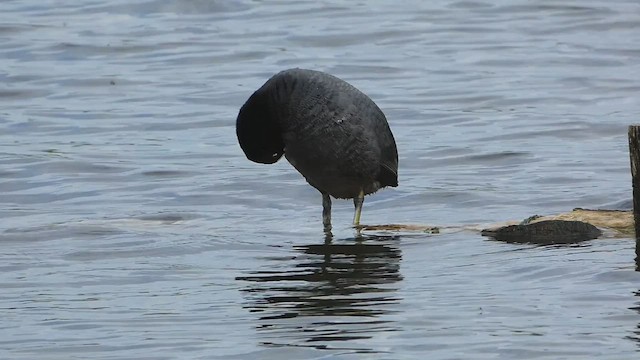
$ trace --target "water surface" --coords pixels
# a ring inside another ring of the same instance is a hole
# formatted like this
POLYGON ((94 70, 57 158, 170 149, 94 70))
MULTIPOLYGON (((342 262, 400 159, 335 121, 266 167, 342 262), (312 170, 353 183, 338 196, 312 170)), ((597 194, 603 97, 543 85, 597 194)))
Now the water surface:
POLYGON ((197 0, 40 2, 15 0, 0 3, 0 285, 1 289, 0 357, 10 359, 317 359, 324 358, 431 359, 631 359, 640 351, 640 277, 635 271, 633 239, 603 239, 565 246, 514 245, 489 240, 472 231, 455 231, 460 226, 479 227, 501 221, 599 206, 631 198, 626 132, 640 117, 640 42, 640 5, 635 1, 430 1, 388 2, 201 1, 197 0), (334 238, 326 239, 321 226, 321 198, 285 160, 269 167, 247 161, 236 142, 234 124, 239 107, 271 74, 289 67, 313 68, 337 75, 369 94, 386 113, 400 152, 399 186, 366 198, 363 223, 419 223, 446 227, 440 235, 374 232, 357 235, 350 227, 352 202, 336 201, 333 208, 334 238))

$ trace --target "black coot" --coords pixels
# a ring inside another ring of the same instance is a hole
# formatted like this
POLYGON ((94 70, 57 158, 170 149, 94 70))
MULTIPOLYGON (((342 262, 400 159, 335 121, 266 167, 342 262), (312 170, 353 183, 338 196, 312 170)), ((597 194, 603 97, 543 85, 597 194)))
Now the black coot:
POLYGON ((368 96, 341 79, 319 71, 300 69, 289 69, 274 75, 246 101, 239 111, 236 124, 236 131, 240 146, 249 160, 267 164, 275 163, 284 154, 287 159, 306 179, 308 183, 320 191, 323 197, 323 222, 326 232, 331 229, 331 195, 335 198, 353 198, 355 206, 354 225, 358 227, 364 196, 387 186, 397 187, 398 156, 395 141, 384 114, 368 96))

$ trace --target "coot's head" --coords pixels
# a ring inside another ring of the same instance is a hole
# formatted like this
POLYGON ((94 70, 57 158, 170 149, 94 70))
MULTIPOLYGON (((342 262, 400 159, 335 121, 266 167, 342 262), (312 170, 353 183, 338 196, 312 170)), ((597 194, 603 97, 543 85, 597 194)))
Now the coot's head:
POLYGON ((274 111, 270 111, 267 96, 264 89, 258 89, 247 101, 241 108, 238 115, 236 123, 236 132, 240 146, 249 160, 259 163, 270 164, 277 162, 284 153, 284 142, 281 134, 281 130, 273 116, 274 111))

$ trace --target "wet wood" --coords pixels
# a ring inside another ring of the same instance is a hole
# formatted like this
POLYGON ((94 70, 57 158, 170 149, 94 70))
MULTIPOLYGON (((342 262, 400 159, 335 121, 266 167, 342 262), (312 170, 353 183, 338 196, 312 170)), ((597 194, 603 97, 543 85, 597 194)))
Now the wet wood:
POLYGON ((640 271, 640 174, 637 172, 640 165, 640 125, 630 125, 628 131, 630 162, 632 182, 634 224, 636 239, 636 262, 637 266, 636 270, 640 271))
POLYGON ((481 232, 482 236, 487 236, 495 239, 501 241, 516 243, 529 243, 545 245, 552 244, 568 244, 595 239, 602 235, 602 231, 595 226, 586 222, 571 220, 545 220, 530 223, 504 226, 494 229, 486 229, 481 232))
POLYGON ((632 179, 634 219, 635 225, 635 233, 640 236, 640 175, 637 170, 640 166, 640 125, 630 125, 628 131, 629 147, 631 171, 632 179))
POLYGON ((389 231, 398 232, 402 231, 411 232, 422 232, 427 233, 436 234, 440 232, 440 228, 435 226, 431 226, 414 224, 386 224, 382 225, 363 225, 359 228, 363 230, 374 231, 389 231))
POLYGON ((619 237, 634 237, 634 220, 633 211, 588 209, 576 208, 569 212, 555 215, 541 216, 535 215, 523 220, 514 220, 483 227, 479 225, 451 226, 443 227, 415 224, 362 225, 361 229, 367 231, 416 232, 435 234, 442 232, 448 232, 467 231, 479 233, 486 236, 498 235, 514 239, 521 235, 520 242, 549 243, 563 243, 562 237, 570 242, 580 241, 600 237, 608 238, 619 237))
MULTIPOLYGON (((463 226, 457 227, 458 230, 480 230, 481 234, 500 240, 518 242, 528 242, 545 244, 550 243, 568 243, 594 239, 600 237, 636 237, 637 262, 640 263, 640 228, 640 125, 631 125, 628 131, 629 147, 633 195, 633 211, 611 210, 594 210, 577 208, 567 213, 549 216, 539 216, 535 215, 522 221, 513 221, 495 225, 482 229, 474 228, 474 226, 463 226)), ((365 226, 359 227, 363 230, 407 232, 424 232, 434 234, 440 233, 440 228, 435 226, 419 225, 388 224, 388 225, 365 226)), ((455 227, 447 227, 447 230, 456 229, 455 227)))
POLYGON ((631 211, 611 210, 590 209, 576 208, 570 212, 553 215, 536 217, 531 223, 549 220, 574 221, 578 221, 590 224, 604 230, 604 236, 609 237, 626 237, 634 235, 634 226, 633 215, 631 211))

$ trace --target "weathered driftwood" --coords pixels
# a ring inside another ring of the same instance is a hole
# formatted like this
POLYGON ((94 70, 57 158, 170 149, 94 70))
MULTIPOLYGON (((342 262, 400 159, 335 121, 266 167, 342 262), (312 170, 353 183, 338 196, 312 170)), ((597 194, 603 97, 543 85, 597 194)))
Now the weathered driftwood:
MULTIPOLYGON (((448 227, 441 230, 448 231, 479 231, 483 235, 499 240, 512 242, 545 244, 558 243, 571 243, 603 237, 634 237, 634 220, 632 211, 612 210, 593 210, 577 208, 570 212, 548 216, 533 216, 523 221, 512 221, 494 225, 484 228, 472 225, 456 227, 448 227)), ((412 224, 387 224, 389 225, 362 226, 363 230, 403 232, 423 232, 431 234, 437 234, 441 231, 440 227, 412 224)))
POLYGON ((597 238, 602 235, 602 231, 593 225, 582 221, 550 220, 514 225, 503 226, 493 229, 486 229, 482 230, 481 234, 495 239, 501 241, 520 243, 551 244, 566 244, 589 240, 597 238))
POLYGON ((633 212, 635 220, 635 233, 640 235, 640 174, 638 170, 640 167, 640 125, 630 125, 628 132, 631 174, 632 176, 633 202, 633 212))
POLYGON ((577 208, 570 212, 552 216, 547 216, 539 218, 533 221, 552 220, 565 220, 570 221, 572 220, 585 222, 591 224, 604 230, 606 235, 613 237, 625 237, 634 235, 634 221, 632 211, 614 210, 594 210, 577 208))
POLYGON ((422 232, 436 234, 440 232, 440 228, 435 226, 431 226, 415 224, 386 224, 382 225, 363 225, 359 227, 363 230, 376 231, 390 231, 401 232, 399 231, 408 232, 422 232))
MULTIPOLYGON (((455 227, 447 227, 446 230, 480 230, 481 234, 499 240, 515 242, 547 243, 570 243, 602 237, 636 237, 637 244, 636 248, 637 258, 640 262, 640 125, 631 125, 628 130, 628 134, 633 196, 633 211, 617 210, 593 210, 577 208, 570 212, 551 216, 533 216, 521 222, 514 221, 496 225, 482 229, 473 226, 455 227)), ((435 234, 440 233, 440 227, 419 225, 388 224, 390 225, 360 226, 364 230, 420 232, 435 234)))
MULTIPOLYGON (((632 237, 634 234, 634 223, 632 211, 610 210, 594 210, 577 208, 572 211, 556 215, 544 216, 534 216, 522 222, 511 222, 490 227, 483 230, 483 235, 491 236, 491 233, 510 225, 518 225, 523 226, 521 229, 526 232, 526 226, 536 224, 542 222, 546 222, 547 229, 545 231, 551 236, 555 236, 554 233, 561 234, 569 234, 574 233, 578 236, 589 238, 593 233, 592 229, 575 225, 571 222, 578 222, 588 224, 600 229, 602 233, 595 237, 632 237)), ((542 232, 544 228, 537 224, 538 232, 542 232)))

